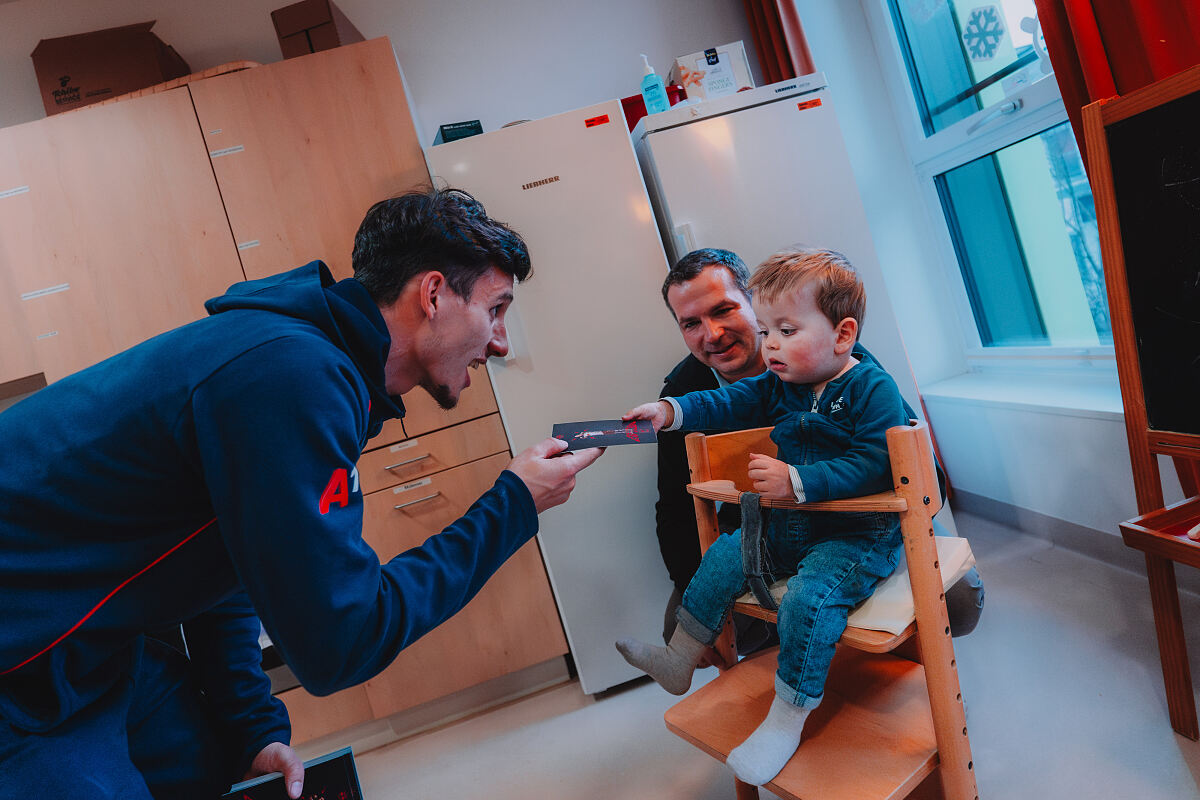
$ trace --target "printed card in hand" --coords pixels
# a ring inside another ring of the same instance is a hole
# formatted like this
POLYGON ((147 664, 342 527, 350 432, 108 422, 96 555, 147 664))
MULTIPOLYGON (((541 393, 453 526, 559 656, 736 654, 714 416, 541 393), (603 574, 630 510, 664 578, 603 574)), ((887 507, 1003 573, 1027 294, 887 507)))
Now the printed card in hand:
POLYGON ((564 423, 554 424, 552 431, 553 437, 568 441, 568 450, 576 450, 597 447, 606 447, 618 445, 655 443, 657 438, 651 422, 644 420, 635 420, 628 422, 617 419, 564 423))

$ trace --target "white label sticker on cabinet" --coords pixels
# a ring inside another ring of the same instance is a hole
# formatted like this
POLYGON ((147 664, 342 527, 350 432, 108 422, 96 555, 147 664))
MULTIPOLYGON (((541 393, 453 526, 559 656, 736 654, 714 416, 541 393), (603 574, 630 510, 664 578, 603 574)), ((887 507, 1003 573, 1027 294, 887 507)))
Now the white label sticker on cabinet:
POLYGON ((70 286, 68 282, 60 285, 45 288, 21 294, 21 300, 28 300, 44 296, 69 290, 70 286))
POLYGON ((260 244, 260 240, 252 240, 244 242, 238 244, 237 247, 238 250, 244 250, 259 246, 260 244))
POLYGON ((30 192, 30 186, 21 186, 0 192, 0 199, 11 197, 30 192))
POLYGON ((210 152, 210 157, 214 158, 242 152, 246 149, 241 145, 234 146, 211 151, 210 152))
POLYGON ((419 439, 412 439, 392 445, 389 449, 390 452, 394 453, 413 448, 419 443, 419 439))
POLYGON ((38 340, 44 339, 58 335, 58 331, 50 331, 39 335, 35 337, 38 340))
POLYGON ((397 494, 425 486, 430 485, 433 481, 429 478, 416 481, 402 485, 393 489, 393 494, 397 494))

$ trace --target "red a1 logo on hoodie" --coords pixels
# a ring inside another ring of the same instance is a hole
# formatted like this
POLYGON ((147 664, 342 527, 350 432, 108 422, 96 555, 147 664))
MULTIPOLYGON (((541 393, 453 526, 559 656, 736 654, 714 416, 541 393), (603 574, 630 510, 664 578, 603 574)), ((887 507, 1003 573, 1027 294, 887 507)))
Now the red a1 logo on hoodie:
POLYGON ((322 493, 319 503, 319 512, 323 515, 328 513, 331 507, 335 503, 341 507, 346 507, 349 503, 350 493, 359 491, 359 474, 356 466, 349 472, 344 468, 339 468, 334 470, 330 480, 322 493))

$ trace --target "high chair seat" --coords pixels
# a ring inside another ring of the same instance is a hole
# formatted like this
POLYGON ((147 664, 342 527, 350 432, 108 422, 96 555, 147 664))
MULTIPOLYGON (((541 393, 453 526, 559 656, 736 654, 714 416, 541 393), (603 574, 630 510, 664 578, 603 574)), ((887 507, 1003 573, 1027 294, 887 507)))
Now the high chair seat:
MULTIPOLYGON (((848 627, 900 635, 915 621, 915 609, 906 561, 902 558, 895 572, 877 587, 874 593, 849 614, 848 627)), ((947 590, 965 575, 976 563, 968 541, 959 537, 935 536, 943 592, 947 590)), ((740 613, 762 617, 774 615, 764 611, 752 593, 748 592, 737 599, 735 609, 740 613), (745 606, 757 607, 748 610, 745 606)), ((770 585, 769 589, 777 604, 781 602, 787 587, 787 579, 782 579, 770 585)))

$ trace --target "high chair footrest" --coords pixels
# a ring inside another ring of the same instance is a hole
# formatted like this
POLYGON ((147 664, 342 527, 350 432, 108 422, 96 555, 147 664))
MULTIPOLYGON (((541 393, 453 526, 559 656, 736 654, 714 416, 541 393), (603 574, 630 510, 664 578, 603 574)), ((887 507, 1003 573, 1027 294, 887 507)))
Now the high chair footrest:
MULTIPOLYGON (((938 758, 923 666, 903 659, 839 647, 832 664, 822 703, 809 717, 799 749, 780 774, 765 787, 783 798, 799 800, 880 800, 905 797, 936 769, 938 758)), ((763 721, 774 695, 777 647, 747 658, 674 705, 664 714, 668 729, 713 756, 723 760, 763 721)))

